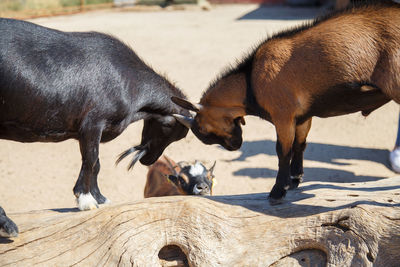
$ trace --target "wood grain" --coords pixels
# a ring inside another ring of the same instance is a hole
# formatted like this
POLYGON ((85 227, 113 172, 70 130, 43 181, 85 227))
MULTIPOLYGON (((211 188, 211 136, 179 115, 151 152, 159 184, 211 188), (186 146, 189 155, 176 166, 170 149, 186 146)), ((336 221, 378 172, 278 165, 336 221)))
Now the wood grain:
POLYGON ((127 204, 105 206, 93 211, 79 212, 75 209, 47 210, 9 215, 20 227, 20 236, 14 239, 0 239, 0 266, 216 266, 397 266, 400 262, 400 176, 367 183, 303 183, 300 188, 289 192, 285 204, 270 207, 266 193, 229 196, 197 197, 186 196, 153 198, 127 204))

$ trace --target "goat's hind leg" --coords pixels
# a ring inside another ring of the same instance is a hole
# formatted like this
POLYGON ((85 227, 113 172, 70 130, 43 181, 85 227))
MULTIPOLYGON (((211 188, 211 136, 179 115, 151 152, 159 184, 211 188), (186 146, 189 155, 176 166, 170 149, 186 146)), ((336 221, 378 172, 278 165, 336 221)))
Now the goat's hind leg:
POLYGON ((306 147, 306 139, 309 131, 311 127, 311 123, 312 119, 311 118, 300 124, 296 125, 295 139, 292 148, 292 153, 293 151, 290 168, 291 181, 291 185, 289 189, 293 189, 298 187, 299 183, 301 183, 304 172, 303 169, 303 157, 304 151, 306 147))
POLYGON ((18 236, 18 228, 16 224, 9 218, 7 217, 5 212, 3 208, 1 206, 0 208, 0 236, 3 237, 14 237, 18 236))

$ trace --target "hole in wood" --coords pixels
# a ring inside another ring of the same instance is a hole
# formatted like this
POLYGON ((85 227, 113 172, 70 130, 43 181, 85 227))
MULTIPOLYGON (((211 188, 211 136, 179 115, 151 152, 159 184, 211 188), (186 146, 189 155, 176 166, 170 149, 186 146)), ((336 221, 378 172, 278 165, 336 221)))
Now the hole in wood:
POLYGON ((327 266, 327 257, 326 253, 321 250, 317 249, 305 249, 282 258, 276 262, 269 266, 272 267, 276 267, 299 266, 304 266, 323 267, 327 266))
POLYGON ((353 197, 359 197, 359 195, 355 194, 348 194, 348 196, 353 197))
POLYGON ((185 254, 179 246, 175 245, 167 245, 161 249, 158 255, 160 262, 161 266, 166 267, 189 267, 188 261, 187 258, 185 254))
POLYGON ((374 258, 370 252, 368 252, 367 255, 367 257, 370 262, 374 262, 374 258))

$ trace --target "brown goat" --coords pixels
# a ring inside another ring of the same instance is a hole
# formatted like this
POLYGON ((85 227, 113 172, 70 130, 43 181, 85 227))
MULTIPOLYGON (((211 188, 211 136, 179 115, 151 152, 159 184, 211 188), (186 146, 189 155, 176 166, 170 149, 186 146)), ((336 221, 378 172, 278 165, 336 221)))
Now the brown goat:
POLYGON ((203 164, 197 161, 196 163, 191 165, 185 162, 180 162, 177 164, 172 160, 164 155, 152 165, 149 168, 147 179, 144 191, 144 198, 152 197, 182 195, 212 195, 212 189, 215 184, 215 179, 213 173, 215 163, 208 171, 203 164))
POLYGON ((277 34, 262 43, 237 66, 224 73, 203 95, 199 104, 192 104, 182 99, 173 98, 174 102, 197 113, 195 119, 183 118, 189 123, 194 134, 205 144, 220 144, 229 150, 238 150, 242 143, 242 132, 240 124, 244 124, 244 115, 254 115, 269 121, 275 125, 277 136, 276 150, 279 160, 279 168, 275 184, 269 196, 271 204, 280 203, 288 189, 297 187, 303 176, 303 155, 306 145, 306 138, 311 126, 312 116, 329 117, 361 111, 365 116, 391 100, 400 103, 400 4, 385 2, 364 4, 322 17, 307 25, 277 34))

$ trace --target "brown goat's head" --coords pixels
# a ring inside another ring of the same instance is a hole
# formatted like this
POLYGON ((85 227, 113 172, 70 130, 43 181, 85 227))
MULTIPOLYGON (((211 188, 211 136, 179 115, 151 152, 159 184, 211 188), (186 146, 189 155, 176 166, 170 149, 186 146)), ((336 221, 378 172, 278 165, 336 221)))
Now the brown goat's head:
POLYGON ((195 164, 189 164, 185 162, 179 162, 178 165, 180 169, 180 172, 168 176, 169 181, 176 185, 180 189, 188 195, 212 195, 212 189, 216 182, 213 173, 215 165, 215 161, 212 167, 208 169, 200 162, 196 160, 195 164))
POLYGON ((186 121, 188 125, 196 136, 198 138, 205 144, 219 144, 230 151, 239 149, 242 144, 242 133, 241 124, 245 125, 243 109, 232 107, 219 107, 199 104, 195 105, 183 99, 174 97, 171 100, 178 105, 189 110, 196 112, 196 115, 194 119, 187 118, 186 121))

